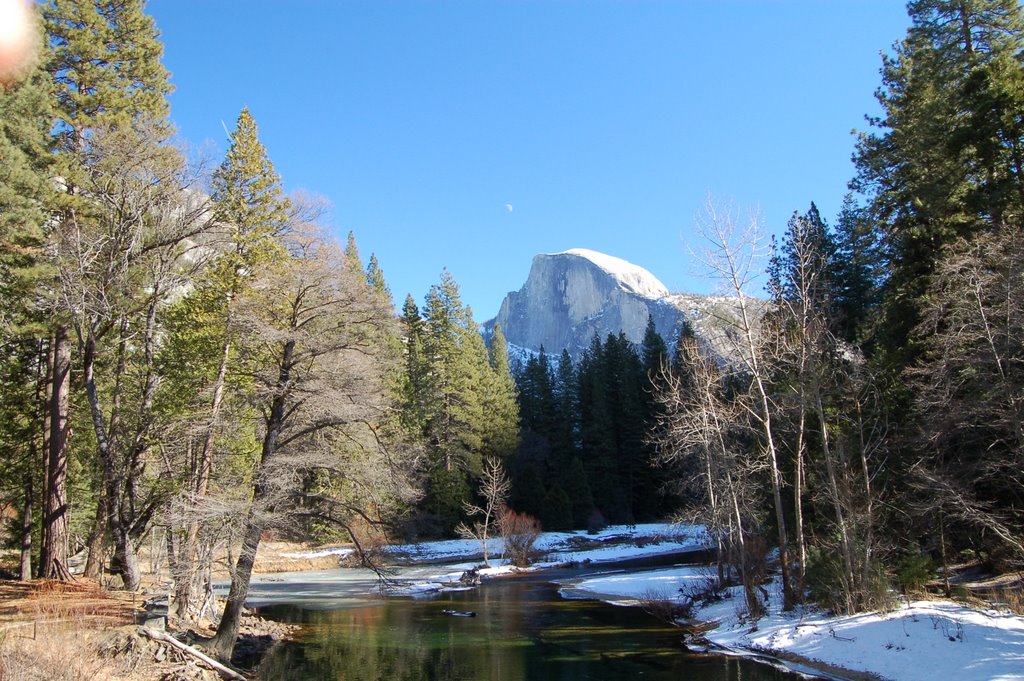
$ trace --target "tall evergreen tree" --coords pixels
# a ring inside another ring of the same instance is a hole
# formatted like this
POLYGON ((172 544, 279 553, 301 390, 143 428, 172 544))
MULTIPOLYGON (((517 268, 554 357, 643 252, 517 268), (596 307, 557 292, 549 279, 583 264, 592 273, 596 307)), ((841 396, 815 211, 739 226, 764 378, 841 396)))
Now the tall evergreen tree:
POLYGON ((27 322, 26 317, 34 306, 29 296, 35 292, 43 264, 41 251, 45 236, 45 222, 53 196, 50 183, 52 158, 48 151, 49 139, 48 135, 53 115, 51 96, 52 85, 47 74, 37 60, 23 78, 7 87, 0 87, 0 333, 6 334, 22 331, 16 327, 27 322))
POLYGON ((574 529, 586 528, 588 522, 594 509, 594 502, 593 497, 582 462, 576 455, 571 461, 565 475, 561 478, 566 494, 570 501, 572 511, 573 525, 574 529))
POLYGON ((617 465, 622 486, 622 515, 619 520, 636 522, 638 513, 648 513, 648 501, 656 499, 656 492, 651 490, 649 477, 651 452, 645 442, 646 423, 643 408, 643 396, 645 379, 641 359, 632 343, 621 332, 616 336, 608 336, 605 346, 607 377, 606 384, 610 388, 611 409, 617 465))
POLYGON ((411 295, 407 295, 403 305, 400 319, 403 362, 404 366, 400 386, 401 421, 408 432, 419 435, 426 435, 428 395, 428 376, 429 366, 424 346, 426 328, 418 307, 411 295))
POLYGON ((634 515, 639 520, 652 520, 666 515, 670 510, 667 495, 669 479, 667 470, 654 465, 657 454, 654 435, 662 422, 662 406, 657 403, 656 396, 664 387, 665 373, 668 369, 670 360, 667 344, 657 331, 653 319, 649 316, 641 346, 641 387, 638 405, 644 433, 641 456, 636 472, 637 482, 633 496, 634 515))
POLYGON ((1021 217, 1022 178, 1017 171, 1022 141, 1020 124, 1006 113, 1011 112, 1021 76, 1021 55, 1024 50, 1024 17, 1016 0, 915 0, 907 4, 912 25, 892 56, 883 57, 882 85, 877 94, 884 115, 869 120, 878 132, 860 136, 855 159, 858 173, 851 186, 870 197, 871 218, 883 227, 892 273, 888 283, 883 346, 897 367, 909 362, 917 352, 909 332, 917 322, 924 283, 944 247, 955 240, 1021 217))
MULTIPOLYGON (((182 343, 206 348, 182 378, 197 387, 193 394, 206 404, 194 405, 193 419, 205 422, 197 441, 190 443, 191 458, 182 485, 182 493, 188 505, 202 504, 207 494, 216 455, 217 440, 224 428, 224 405, 239 333, 235 323, 237 301, 246 293, 259 270, 285 257, 285 249, 280 240, 292 217, 293 207, 284 194, 280 179, 259 136, 257 124, 247 108, 243 108, 239 115, 224 159, 213 175, 212 196, 215 219, 226 243, 209 264, 186 299, 178 305, 173 327, 175 351, 182 352, 182 343)), ((204 566, 197 564, 200 523, 196 518, 181 523, 184 533, 179 543, 180 555, 171 557, 176 579, 175 605, 181 618, 197 615, 193 610, 198 577, 204 573, 204 566)), ((181 390, 180 384, 171 383, 169 390, 181 390)), ((190 429, 191 437, 198 431, 190 429)))
POLYGON ((623 489, 615 459, 616 451, 612 426, 611 408, 606 377, 604 346, 596 333, 581 359, 578 370, 578 397, 580 428, 580 454, 592 492, 595 506, 606 517, 615 521, 623 519, 625 514, 619 495, 623 489))
MULTIPOLYGON (((170 132, 166 94, 171 90, 166 71, 160 63, 162 48, 152 18, 144 13, 140 0, 54 0, 41 8, 49 47, 45 66, 55 85, 57 122, 54 127, 55 169, 66 190, 57 206, 54 240, 77 234, 82 220, 97 220, 97 205, 80 190, 90 177, 97 177, 86 155, 90 132, 109 130, 124 136, 137 129, 146 131, 134 143, 139 158, 146 157, 154 145, 160 146, 170 132)), ((54 314, 49 342, 52 346, 50 376, 48 476, 40 571, 45 576, 58 576, 65 559, 67 498, 59 498, 66 486, 69 418, 69 369, 71 362, 69 322, 65 314, 54 314)), ((84 350, 96 341, 79 334, 79 360, 88 385, 93 356, 84 350)), ((101 450, 106 488, 117 487, 111 479, 112 462, 101 450)), ((93 418, 99 441, 104 442, 105 417, 94 410, 93 418)), ((107 524, 117 523, 110 514, 114 504, 106 504, 107 524)), ((130 555, 121 565, 132 572, 130 555)))
POLYGON ((393 299, 391 291, 386 282, 383 271, 375 254, 371 253, 367 266, 366 273, 366 278, 368 285, 380 295, 385 300, 393 304, 393 299))
MULTIPOLYGON (((427 507, 443 520, 440 529, 447 534, 453 531, 468 493, 470 479, 480 473, 484 453, 503 454, 506 445, 501 439, 510 432, 506 422, 491 423, 487 408, 491 397, 497 399, 496 376, 490 364, 485 344, 470 309, 463 305, 457 283, 446 269, 442 274, 440 283, 433 286, 427 296, 423 311, 422 357, 425 363, 419 398, 415 401, 423 407, 424 431, 431 459, 432 477, 426 500, 427 507)), ((509 415, 516 419, 514 408, 509 415)))
POLYGON ((553 457, 556 461, 570 461, 578 456, 577 442, 579 428, 578 389, 576 368, 567 350, 563 349, 555 371, 553 387, 555 426, 551 442, 553 457))
POLYGON ((488 417, 486 421, 485 453, 503 460, 513 454, 518 443, 519 419, 515 380, 512 376, 508 354, 508 344, 500 325, 495 325, 488 353, 491 372, 487 376, 484 400, 488 417))
POLYGON ((870 343, 874 318, 877 314, 884 274, 884 258, 878 234, 865 210, 857 205, 851 195, 847 195, 836 223, 834 262, 832 266, 833 282, 835 330, 838 336, 848 342, 865 345, 870 343))
MULTIPOLYGON (((46 302, 38 299, 47 270, 43 249, 48 211, 52 203, 51 176, 51 156, 48 152, 48 133, 52 121, 51 82, 36 59, 17 81, 0 86, 0 352, 3 356, 0 393, 4 394, 3 415, 0 419, 0 467, 4 469, 2 494, 12 500, 20 497, 22 513, 21 578, 30 579, 34 508, 40 495, 46 444, 43 396, 46 368, 45 321, 46 302)), ((64 562, 66 558, 63 545, 57 560, 64 562)))
POLYGON ((350 268, 353 273, 363 274, 364 268, 358 247, 355 235, 353 231, 349 231, 344 252, 346 266, 350 268))
POLYGON ((542 346, 538 355, 529 356, 518 380, 518 387, 520 422, 522 429, 543 438, 550 446, 554 423, 554 396, 551 370, 547 355, 542 346))
POLYGON ((579 371, 579 400, 582 443, 581 454, 596 507, 609 519, 615 522, 634 522, 637 510, 648 512, 646 499, 640 501, 641 496, 651 496, 648 484, 649 461, 642 414, 643 368, 637 351, 621 332, 618 336, 610 334, 603 343, 596 336, 581 361, 579 371))

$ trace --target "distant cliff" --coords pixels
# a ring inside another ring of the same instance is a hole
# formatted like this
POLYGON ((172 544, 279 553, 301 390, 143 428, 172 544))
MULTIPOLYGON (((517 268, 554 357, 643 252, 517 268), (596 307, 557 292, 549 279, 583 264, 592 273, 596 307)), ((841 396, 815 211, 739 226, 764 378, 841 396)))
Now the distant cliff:
POLYGON ((484 324, 488 334, 499 323, 510 345, 523 350, 537 352, 542 346, 548 355, 559 355, 564 348, 577 360, 596 334, 603 340, 609 334, 623 333, 630 341, 639 344, 642 340, 649 317, 653 319, 657 331, 671 348, 685 320, 699 333, 705 327, 708 307, 725 299, 688 295, 671 295, 665 286, 647 270, 621 259, 585 249, 573 249, 562 253, 540 254, 534 257, 530 273, 521 289, 506 296, 496 318, 484 324))

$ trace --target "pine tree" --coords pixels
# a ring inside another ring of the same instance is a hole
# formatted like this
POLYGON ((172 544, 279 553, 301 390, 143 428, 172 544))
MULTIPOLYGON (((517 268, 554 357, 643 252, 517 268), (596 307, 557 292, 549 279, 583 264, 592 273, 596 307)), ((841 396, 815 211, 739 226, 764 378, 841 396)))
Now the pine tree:
POLYGON ((355 235, 353 231, 349 231, 344 252, 346 265, 352 272, 362 275, 364 268, 356 240, 355 235))
POLYGON ((832 269, 834 280, 833 284, 835 328, 837 335, 845 341, 865 345, 870 339, 874 318, 877 314, 880 301, 880 290, 883 280, 884 256, 881 250, 878 235, 864 209, 856 205, 851 195, 847 195, 836 223, 835 246, 832 269))
POLYGON ((555 421, 551 444, 553 459, 557 461, 570 461, 578 456, 577 442, 579 429, 578 389, 576 369, 569 352, 563 349, 556 368, 552 391, 554 400, 553 412, 555 421))
POLYGON ((400 319, 403 362, 403 370, 399 389, 400 393, 400 418, 403 425, 408 432, 417 436, 425 436, 428 413, 428 376, 429 366, 424 348, 425 324, 418 307, 410 294, 406 296, 400 319))
POLYGON ((281 181, 259 136, 258 125, 246 106, 239 114, 225 158, 214 175, 212 183, 212 195, 216 208, 217 220, 229 230, 232 240, 230 250, 237 262, 225 264, 235 266, 235 272, 224 266, 226 276, 232 278, 246 276, 245 268, 255 265, 249 260, 280 254, 280 247, 274 245, 274 239, 284 233, 290 217, 291 202, 284 195, 281 181), (262 253, 268 249, 275 253, 262 253))
MULTIPOLYGON (((50 49, 47 67, 56 84, 58 123, 56 146, 62 152, 79 153, 84 150, 86 132, 98 126, 123 126, 134 119, 148 119, 156 123, 164 136, 170 134, 169 106, 165 96, 173 90, 168 79, 169 75, 160 62, 163 50, 153 18, 145 14, 141 0, 51 0, 42 9, 50 49)), ((75 185, 81 169, 77 159, 70 158, 61 168, 65 180, 75 185)))
POLYGON ((769 266, 770 292, 779 299, 790 301, 800 298, 803 292, 800 288, 801 270, 808 267, 815 272, 814 311, 824 313, 831 312, 826 308, 835 299, 833 266, 835 262, 836 244, 813 201, 807 213, 801 215, 795 212, 789 220, 781 248, 773 242, 773 254, 769 266), (809 253, 813 254, 814 262, 804 262, 794 245, 798 242, 809 253))
POLYGON ((663 388, 665 374, 669 366, 669 354, 667 345, 658 332, 650 315, 641 346, 641 386, 638 406, 643 429, 640 458, 636 472, 637 481, 634 487, 633 504, 635 517, 639 520, 652 520, 664 516, 670 510, 665 495, 668 479, 666 469, 654 467, 656 455, 655 434, 662 420, 662 409, 654 397, 663 388))
POLYGON ((621 482, 618 477, 618 468, 615 461, 615 446, 612 425, 612 419, 605 365, 604 346, 596 333, 580 361, 577 384, 580 426, 580 454, 592 492, 595 506, 604 515, 613 520, 619 520, 619 504, 616 496, 621 490, 621 482))
POLYGON ((489 349, 489 356, 491 372, 486 382, 485 407, 488 417, 486 421, 485 450, 486 454, 504 460, 513 454, 517 446, 520 421, 516 396, 516 384, 511 372, 508 354, 508 345, 500 325, 495 325, 489 349))
POLYGON ((550 486, 542 502, 540 519, 544 530, 553 532, 573 530, 574 518, 572 502, 566 492, 557 483, 550 486))
POLYGON ((648 503, 656 499, 656 490, 651 488, 649 476, 651 453, 645 442, 646 423, 643 411, 643 393, 646 380, 640 358, 634 345, 621 332, 616 336, 609 335, 605 345, 607 375, 606 379, 610 394, 610 411, 612 419, 615 447, 614 457, 623 489, 615 496, 620 497, 621 512, 618 517, 608 516, 618 521, 636 522, 638 512, 649 513, 648 503))
POLYGON ((1024 18, 1016 0, 915 0, 907 5, 912 24, 893 57, 883 57, 883 83, 877 94, 884 116, 869 120, 879 132, 860 136, 855 157, 858 173, 851 187, 871 197, 870 216, 883 228, 893 271, 888 283, 882 343, 897 368, 913 360, 916 350, 909 333, 917 322, 925 281, 944 248, 956 239, 994 228, 1021 217, 1022 181, 1018 163, 1022 142, 1020 124, 1008 113, 1014 109, 1021 73, 1020 55, 1024 46, 1024 18))
POLYGON ((366 280, 369 286, 374 290, 385 300, 393 305, 393 299, 392 294, 385 280, 383 271, 375 254, 371 253, 367 266, 366 273, 366 280))
POLYGON ((539 518, 543 511, 543 501, 546 493, 542 475, 535 463, 528 463, 522 466, 513 482, 513 486, 510 501, 511 506, 518 511, 539 518))
MULTIPOLYGON (((227 245, 210 263, 187 298, 177 306, 172 347, 181 354, 188 346, 205 349, 194 360, 187 375, 178 377, 196 385, 195 395, 209 395, 206 405, 195 405, 194 419, 205 421, 200 441, 190 444, 196 456, 190 458, 182 492, 190 504, 202 504, 206 498, 214 463, 218 436, 224 428, 223 412, 231 367, 236 347, 235 309, 237 300, 246 293, 258 271, 285 257, 285 250, 280 240, 292 217, 292 205, 284 195, 280 179, 259 137, 257 124, 246 107, 239 114, 228 151, 212 179, 214 215, 219 227, 225 233, 227 245)), ((181 523, 185 532, 179 543, 180 554, 172 558, 176 573, 175 604, 180 617, 192 617, 197 579, 206 566, 197 565, 200 524, 196 519, 181 523)), ((168 386, 170 390, 182 390, 179 383, 168 386)))
MULTIPOLYGON (((81 187, 98 176, 88 153, 92 134, 107 132, 107 142, 120 135, 123 144, 135 147, 135 162, 142 162, 158 149, 169 134, 167 94, 171 90, 166 71, 160 63, 162 48, 152 18, 146 15, 139 0, 52 1, 41 8, 49 47, 45 64, 55 86, 57 123, 54 127, 55 173, 63 179, 65 191, 55 203, 57 217, 51 239, 56 242, 82 233, 82 223, 98 220, 99 207, 81 187)), ((52 362, 49 413, 50 424, 48 474, 40 571, 43 576, 58 577, 66 558, 67 499, 61 496, 67 488, 67 434, 70 427, 68 379, 72 357, 66 313, 75 311, 60 305, 53 316, 50 337, 52 362)), ((92 379, 97 338, 78 333, 79 359, 87 387, 92 379)), ((101 445, 106 496, 119 486, 109 450, 101 445)), ((105 442, 107 425, 95 398, 90 398, 98 441, 105 442)), ((108 525, 124 525, 113 517, 117 504, 108 503, 98 509, 108 525)), ((125 555, 120 563, 124 574, 131 580, 133 556, 125 555)), ((121 535, 119 551, 130 551, 126 538, 121 535)))
POLYGON ((621 333, 617 336, 610 334, 603 344, 596 336, 582 359, 579 370, 579 397, 582 443, 581 454, 597 508, 612 522, 634 522, 638 500, 642 495, 650 496, 651 490, 645 487, 645 476, 649 466, 644 441, 644 426, 641 410, 641 398, 643 375, 640 359, 631 343, 621 333))
POLYGON ((572 525, 575 530, 585 528, 594 508, 594 501, 582 462, 577 455, 571 461, 565 474, 562 478, 562 483, 571 504, 573 521, 572 525))
MULTIPOLYGON (((0 392, 4 397, 0 419, 0 467, 3 471, 2 494, 8 498, 21 500, 21 579, 30 579, 34 507, 39 499, 46 444, 43 393, 46 369, 45 334, 45 310, 37 299, 48 271, 43 250, 46 229, 45 223, 52 200, 50 177, 51 157, 48 151, 48 134, 52 119, 51 87, 49 77, 36 60, 17 81, 0 87, 0 349, 4 359, 0 364, 0 392)), ((63 564, 67 557, 62 545, 57 559, 63 564)))
POLYGON ((521 427, 543 439, 550 445, 554 423, 554 397, 551 372, 547 354, 541 346, 539 353, 528 358, 518 383, 519 407, 521 427))
POLYGON ((45 222, 52 198, 50 182, 52 158, 48 152, 48 134, 52 119, 51 87, 48 76, 37 62, 20 81, 5 88, 0 86, 0 332, 5 334, 20 330, 15 328, 25 323, 32 307, 28 295, 35 289, 43 268, 41 249, 45 238, 45 222))
MULTIPOLYGON (((482 471, 482 458, 492 446, 500 456, 507 453, 508 441, 501 439, 510 433, 507 421, 491 422, 487 411, 489 399, 498 399, 499 391, 495 389, 497 377, 489 362, 486 347, 470 309, 463 305, 457 283, 446 269, 440 283, 433 286, 427 296, 423 311, 422 357, 426 363, 418 402, 424 408, 424 433, 429 447, 433 477, 441 475, 444 485, 431 484, 428 491, 427 506, 439 509, 462 509, 466 496, 439 499, 436 494, 463 494, 469 490, 461 484, 452 484, 455 477, 466 480, 482 471)), ((441 528, 446 534, 454 530, 453 518, 449 513, 441 528)))

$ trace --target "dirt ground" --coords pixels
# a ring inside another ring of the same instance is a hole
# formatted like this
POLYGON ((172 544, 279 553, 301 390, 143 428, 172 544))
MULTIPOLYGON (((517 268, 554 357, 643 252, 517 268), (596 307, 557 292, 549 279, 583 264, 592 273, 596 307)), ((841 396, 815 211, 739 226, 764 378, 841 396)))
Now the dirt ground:
MULTIPOLYGON (((222 678, 201 662, 167 645, 143 637, 138 633, 145 600, 156 593, 164 593, 169 579, 161 572, 144 574, 145 589, 130 593, 112 587, 113 578, 107 577, 98 582, 80 577, 70 583, 36 580, 26 582, 0 579, 0 681, 210 681, 222 678)), ((241 672, 250 672, 263 651, 292 632, 288 626, 246 615, 242 622, 239 645, 241 672)), ((267 542, 260 549, 257 565, 258 573, 324 569, 338 566, 337 559, 331 557, 312 559, 295 558, 286 554, 302 551, 303 547, 282 542, 267 542)), ((191 639, 212 636, 214 623, 206 622, 187 628, 191 639)), ((167 624, 168 632, 181 638, 186 634, 172 618, 167 624)))

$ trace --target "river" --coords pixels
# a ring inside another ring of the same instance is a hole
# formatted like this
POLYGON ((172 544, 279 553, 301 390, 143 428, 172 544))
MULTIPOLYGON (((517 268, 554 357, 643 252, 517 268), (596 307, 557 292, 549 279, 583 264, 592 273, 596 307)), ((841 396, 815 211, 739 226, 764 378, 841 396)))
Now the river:
MULTIPOLYGON (((475 589, 444 593, 432 599, 382 598, 365 595, 374 587, 373 573, 357 570, 336 570, 271 578, 254 583, 251 601, 265 617, 304 625, 295 639, 273 648, 260 665, 260 679, 307 681, 441 681, 602 680, 659 681, 697 679, 704 681, 772 681, 807 678, 747 659, 688 652, 682 644, 682 632, 637 608, 614 606, 597 601, 564 599, 550 580, 586 575, 586 570, 568 572, 557 570, 492 580, 475 589), (451 616, 445 610, 476 613, 473 617, 451 616)), ((402 577, 414 576, 415 568, 403 572, 402 577)), ((610 566, 589 569, 599 573, 610 566)))

